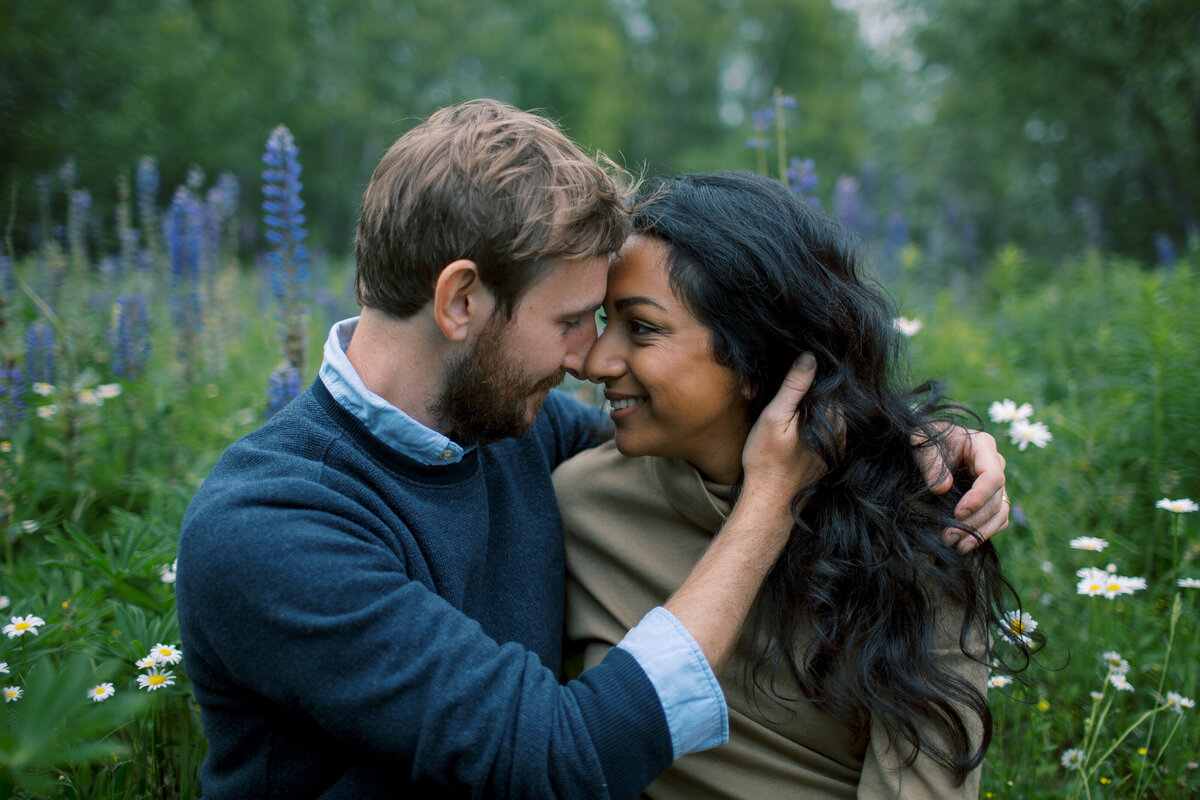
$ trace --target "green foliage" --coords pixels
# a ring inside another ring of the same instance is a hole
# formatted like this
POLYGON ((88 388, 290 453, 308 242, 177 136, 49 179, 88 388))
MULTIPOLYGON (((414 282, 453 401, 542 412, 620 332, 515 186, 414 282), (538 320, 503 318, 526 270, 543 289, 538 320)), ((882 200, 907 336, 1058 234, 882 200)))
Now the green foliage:
POLYGON ((1200 169, 1199 104, 1200 12, 1187 0, 1076 0, 1048 3, 1037 0, 912 0, 926 21, 915 38, 936 110, 936 124, 923 125, 912 131, 910 159, 931 203, 956 198, 983 227, 987 241, 1018 240, 1056 259, 1071 253, 1084 237, 1078 197, 1090 205, 1107 249, 1150 257, 1154 235, 1161 230, 1180 246, 1200 216, 1200 169))
MULTIPOLYGON (((75 4, 68 13, 43 4, 0 0, 0 172, 7 217, 10 187, 18 186, 16 244, 24 251, 48 233, 36 230, 37 200, 27 187, 36 174, 53 175, 69 155, 77 160, 80 185, 92 188, 100 218, 110 219, 113 166, 129 175, 141 155, 156 155, 164 178, 160 206, 194 163, 211 173, 234 166, 244 187, 255 184, 264 133, 283 123, 291 129, 303 156, 309 219, 316 241, 341 250, 352 230, 361 191, 383 150, 418 118, 452 102, 485 95, 544 110, 583 144, 659 171, 753 164, 740 145, 748 126, 744 115, 769 101, 773 86, 789 85, 804 109, 805 125, 797 143, 805 154, 849 168, 862 156, 867 141, 859 121, 858 78, 868 70, 856 41, 853 17, 824 0, 701 1, 578 0, 567 8, 553 0, 418 0, 366 3, 350 0, 185 0, 168 3, 116 2, 75 4)), ((64 217, 64 198, 53 198, 55 216, 64 217)))
POLYGON ((908 278, 894 288, 903 313, 926 323, 910 341, 916 374, 945 378, 953 395, 982 414, 997 400, 1027 401, 1054 436, 1045 449, 1014 447, 1000 424, 993 431, 1007 460, 1008 491, 1015 505, 1012 526, 996 540, 1007 574, 1049 641, 1026 683, 991 692, 997 725, 983 785, 997 797, 1184 797, 1200 788, 1195 756, 1200 749, 1200 720, 1194 708, 1177 714, 1163 703, 1167 691, 1195 699, 1200 688, 1200 590, 1176 586, 1179 578, 1200 578, 1200 519, 1155 508, 1158 499, 1200 496, 1200 394, 1200 322, 1194 312, 1200 293, 1192 260, 1172 270, 1147 271, 1137 264, 1091 251, 1053 272, 1012 245, 1002 249, 978 281, 965 287, 930 292, 918 256, 910 258, 908 278), (1113 564, 1119 575, 1145 577, 1148 588, 1112 598, 1078 594, 1076 569, 1113 564), (1117 691, 1107 680, 1109 670, 1101 655, 1115 650, 1129 661, 1132 692, 1117 691), (1071 747, 1085 750, 1089 757, 1080 771, 1066 771, 1058 760, 1071 747), (1109 543, 1101 554, 1071 548, 1070 539, 1095 536, 1109 543))

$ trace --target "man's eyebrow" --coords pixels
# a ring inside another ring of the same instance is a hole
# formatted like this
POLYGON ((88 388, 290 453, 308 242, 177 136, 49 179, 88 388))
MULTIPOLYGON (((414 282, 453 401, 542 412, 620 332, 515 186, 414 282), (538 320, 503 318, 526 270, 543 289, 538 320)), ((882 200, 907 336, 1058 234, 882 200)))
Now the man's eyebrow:
POLYGON ((569 321, 595 314, 603 305, 597 302, 596 304, 566 312, 558 318, 561 321, 569 321))
POLYGON ((642 296, 633 296, 617 299, 613 304, 614 310, 619 312, 631 306, 646 304, 656 307, 664 311, 668 311, 662 304, 650 298, 642 296))

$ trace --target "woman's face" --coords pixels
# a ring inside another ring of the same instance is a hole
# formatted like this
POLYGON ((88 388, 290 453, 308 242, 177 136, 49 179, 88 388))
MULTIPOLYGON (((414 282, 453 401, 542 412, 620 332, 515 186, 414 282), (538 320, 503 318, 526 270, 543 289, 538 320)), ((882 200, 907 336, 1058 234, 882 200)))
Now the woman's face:
POLYGON ((740 472, 741 450, 748 432, 744 400, 735 371, 714 361, 708 331, 673 292, 668 279, 666 244, 650 237, 636 236, 629 239, 609 272, 604 308, 607 325, 585 361, 584 371, 589 380, 606 385, 605 397, 611 402, 618 450, 628 456, 652 455, 685 459, 712 480, 732 484, 740 472))

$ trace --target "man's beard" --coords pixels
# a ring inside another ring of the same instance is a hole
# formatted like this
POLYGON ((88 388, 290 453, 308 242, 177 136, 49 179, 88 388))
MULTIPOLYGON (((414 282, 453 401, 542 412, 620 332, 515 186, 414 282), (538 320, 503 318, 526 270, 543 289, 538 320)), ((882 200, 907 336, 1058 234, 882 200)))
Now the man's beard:
POLYGON ((552 376, 534 382, 505 351, 504 324, 492 320, 471 349, 449 363, 444 371, 443 388, 432 409, 450 439, 461 445, 475 445, 523 435, 532 427, 533 418, 527 416, 527 400, 535 394, 547 392, 561 383, 566 371, 560 370, 552 376))

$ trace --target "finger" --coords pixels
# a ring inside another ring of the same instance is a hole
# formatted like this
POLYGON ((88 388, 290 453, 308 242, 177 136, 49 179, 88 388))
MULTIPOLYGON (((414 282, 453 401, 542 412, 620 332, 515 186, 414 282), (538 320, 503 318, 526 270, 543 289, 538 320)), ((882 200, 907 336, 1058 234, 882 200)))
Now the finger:
POLYGON ((935 494, 944 494, 953 486, 953 475, 947 467, 940 450, 932 445, 927 444, 916 449, 916 455, 920 467, 930 485, 931 491, 935 494))
POLYGON ((795 419, 797 407, 812 384, 816 373, 816 359, 811 353, 806 352, 801 354, 785 376, 777 393, 764 409, 763 415, 786 424, 795 419))
POLYGON ((1011 508, 1011 501, 1002 490, 988 499, 981 508, 962 522, 972 530, 973 534, 954 529, 948 529, 942 537, 947 544, 956 544, 961 553, 968 552, 997 533, 1008 527, 1011 508))

